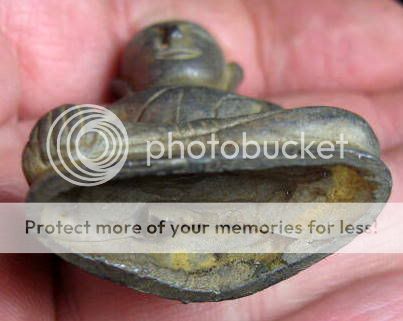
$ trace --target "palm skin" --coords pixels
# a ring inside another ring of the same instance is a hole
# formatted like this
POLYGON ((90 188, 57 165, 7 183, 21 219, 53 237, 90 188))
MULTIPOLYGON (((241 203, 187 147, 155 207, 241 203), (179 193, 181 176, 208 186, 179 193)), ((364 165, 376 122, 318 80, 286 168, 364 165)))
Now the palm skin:
MULTIPOLYGON (((223 47, 229 60, 237 61, 244 67, 246 75, 239 93, 272 101, 288 107, 312 105, 327 105, 343 107, 361 115, 369 121, 379 138, 383 151, 382 156, 392 171, 394 185, 391 200, 395 202, 403 201, 403 106, 403 54, 403 8, 396 2, 389 0, 334 0, 204 1, 118 1, 4 1, 0 3, 0 85, 2 92, 0 104, 0 198, 3 202, 22 201, 28 187, 22 174, 20 163, 21 152, 35 119, 61 103, 101 103, 108 99, 109 83, 116 74, 118 59, 126 43, 135 32, 153 22, 170 19, 186 19, 207 26, 223 47)), ((160 320, 165 319, 194 320, 399 320, 403 314, 403 256, 374 254, 336 254, 292 278, 252 296, 233 301, 187 305, 136 292, 96 278, 49 255, 1 255, 0 260, 0 320, 160 320)))

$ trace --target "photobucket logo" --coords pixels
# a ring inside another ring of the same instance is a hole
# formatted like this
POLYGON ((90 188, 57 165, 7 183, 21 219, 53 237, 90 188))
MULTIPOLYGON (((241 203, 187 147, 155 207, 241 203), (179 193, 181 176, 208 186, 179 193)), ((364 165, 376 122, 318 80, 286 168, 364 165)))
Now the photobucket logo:
POLYGON ((242 133, 242 142, 237 142, 232 140, 228 140, 221 142, 217 140, 214 133, 211 134, 210 139, 205 141, 195 140, 185 143, 181 140, 175 140, 171 131, 165 141, 147 141, 147 166, 151 166, 151 159, 157 159, 166 158, 170 159, 175 158, 184 158, 185 154, 192 159, 200 159, 206 156, 215 159, 217 150, 220 154, 220 157, 227 159, 233 159, 241 157, 243 159, 256 159, 263 156, 268 159, 275 159, 281 157, 287 159, 318 159, 330 159, 334 157, 344 158, 344 148, 348 141, 344 139, 342 132, 336 141, 326 140, 319 141, 313 140, 307 140, 304 132, 301 132, 299 138, 295 140, 285 140, 287 141, 271 140, 264 141, 248 140, 246 131, 242 133))
POLYGON ((46 150, 48 158, 53 169, 63 178, 73 184, 81 186, 94 186, 102 184, 108 181, 118 174, 127 159, 128 151, 128 135, 125 127, 119 118, 111 111, 101 106, 89 104, 68 107, 54 120, 49 129, 46 141, 46 150))

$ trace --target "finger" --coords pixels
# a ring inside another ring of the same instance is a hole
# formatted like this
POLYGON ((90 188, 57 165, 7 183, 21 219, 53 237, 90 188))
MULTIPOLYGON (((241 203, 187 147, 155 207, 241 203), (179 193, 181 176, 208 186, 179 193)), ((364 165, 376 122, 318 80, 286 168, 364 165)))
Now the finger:
POLYGON ((55 106, 61 103, 99 102, 106 93, 109 81, 112 77, 112 71, 116 64, 117 44, 118 35, 116 25, 121 17, 115 17, 112 3, 93 1, 83 2, 79 5, 73 2, 35 1, 23 2, 5 1, 0 4, 1 19, 0 24, 2 30, 18 56, 22 90, 22 99, 20 113, 23 117, 32 115, 36 118, 55 106))
POLYGON ((241 63, 246 68, 246 77, 242 89, 243 93, 257 96, 269 93, 321 89, 378 90, 400 86, 403 80, 403 75, 397 67, 403 64, 401 52, 403 19, 403 10, 396 2, 389 0, 375 0, 339 1, 323 0, 314 3, 306 0, 296 2, 291 0, 257 2, 225 1, 209 1, 126 1, 86 1, 78 6, 71 2, 54 2, 50 1, 28 2, 23 6, 18 2, 4 2, 0 4, 2 30, 19 55, 23 97, 21 115, 25 117, 37 117, 56 105, 71 102, 99 102, 106 94, 110 80, 115 72, 120 52, 131 36, 146 24, 166 19, 187 19, 203 24, 219 39, 228 57, 241 63))
POLYGON ((254 2, 250 6, 257 30, 262 70, 266 73, 266 88, 269 93, 326 89, 372 91, 378 91, 402 86, 403 77, 399 67, 403 62, 396 60, 402 48, 403 33, 398 32, 403 26, 403 9, 396 1, 382 0, 334 1, 330 0, 312 1, 273 0, 269 2, 254 2))
POLYGON ((316 93, 290 94, 283 96, 274 96, 267 99, 288 108, 308 106, 336 106, 353 112, 364 118, 371 126, 374 130, 380 142, 381 149, 385 150, 394 148, 403 144, 403 128, 401 125, 403 118, 403 109, 399 108, 403 98, 403 90, 375 95, 369 95, 346 92, 330 92, 316 93))
POLYGON ((39 321, 54 320, 55 315, 53 297, 53 276, 51 268, 51 255, 27 255, 1 254, 0 259, 0 319, 10 321, 35 320, 39 321))

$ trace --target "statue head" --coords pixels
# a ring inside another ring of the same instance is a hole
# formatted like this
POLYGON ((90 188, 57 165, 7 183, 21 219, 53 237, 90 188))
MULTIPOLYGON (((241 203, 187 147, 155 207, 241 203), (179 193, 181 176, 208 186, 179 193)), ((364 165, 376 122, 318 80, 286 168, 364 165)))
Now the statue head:
POLYGON ((126 48, 120 70, 120 77, 127 82, 135 90, 142 90, 150 87, 180 85, 203 86, 224 90, 234 90, 242 78, 242 70, 236 63, 227 64, 220 48, 212 36, 203 28, 193 23, 182 21, 170 21, 150 26, 135 36, 126 48))

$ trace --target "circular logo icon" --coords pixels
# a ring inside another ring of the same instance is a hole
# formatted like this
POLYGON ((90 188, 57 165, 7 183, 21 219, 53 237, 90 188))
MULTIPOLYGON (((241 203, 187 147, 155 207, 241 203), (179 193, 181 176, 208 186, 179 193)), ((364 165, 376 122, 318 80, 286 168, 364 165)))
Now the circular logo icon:
POLYGON ((127 158, 129 145, 127 131, 121 120, 111 111, 101 106, 89 104, 84 104, 66 108, 53 122, 49 129, 46 140, 46 151, 51 165, 56 172, 63 178, 73 184, 81 186, 94 186, 102 184, 108 181, 117 175, 123 166, 127 158))

